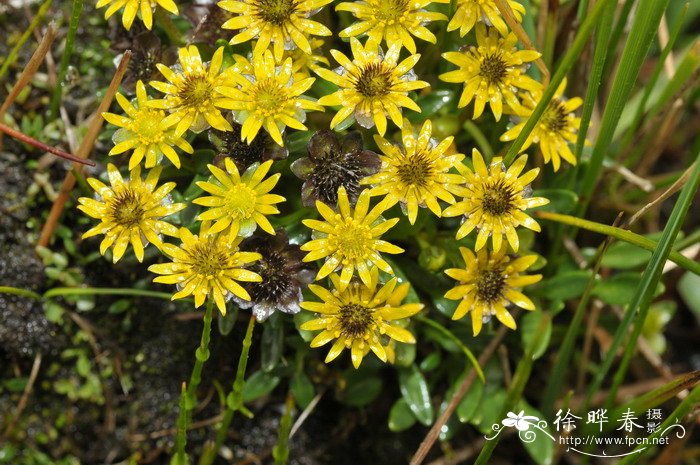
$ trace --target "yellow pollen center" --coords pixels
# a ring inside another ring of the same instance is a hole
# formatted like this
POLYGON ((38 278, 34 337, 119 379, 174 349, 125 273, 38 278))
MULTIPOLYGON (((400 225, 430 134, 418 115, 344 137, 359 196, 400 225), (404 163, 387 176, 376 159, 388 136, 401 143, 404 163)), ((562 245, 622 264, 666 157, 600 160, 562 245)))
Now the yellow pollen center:
POLYGON ((257 83, 255 90, 255 109, 258 114, 265 117, 278 115, 283 110, 287 102, 288 98, 286 89, 280 86, 278 82, 274 79, 268 79, 257 83))
POLYGON ((225 197, 227 211, 233 216, 240 219, 247 219, 251 217, 255 211, 255 206, 257 198, 256 192, 254 190, 243 184, 239 184, 228 190, 225 197))
POLYGON ((266 22, 273 24, 277 26, 281 26, 288 22, 291 16, 296 10, 297 4, 295 0, 258 0, 254 3, 257 3, 257 16, 266 22))
POLYGON ((178 95, 180 97, 183 106, 192 107, 199 107, 203 106, 211 100, 213 95, 213 87, 206 74, 191 74, 186 76, 184 81, 180 87, 178 95))
POLYGON ((497 270, 488 269, 481 272, 478 277, 476 285, 477 289, 476 292, 478 297, 481 301, 491 303, 501 298, 505 284, 505 279, 506 279, 501 270, 497 270))
POLYGON ((108 203, 109 207, 109 215, 115 224, 128 228, 137 227, 144 217, 145 212, 143 204, 144 200, 140 192, 128 186, 124 186, 122 190, 115 190, 114 195, 108 203))
POLYGON ((425 187, 431 179, 433 175, 433 168, 432 164, 423 153, 418 153, 404 160, 406 161, 397 168, 398 176, 405 185, 412 186, 425 187))
POLYGON ((369 98, 376 97, 380 97, 386 95, 390 90, 392 85, 389 74, 383 67, 381 63, 377 61, 368 64, 362 69, 355 85, 356 90, 362 95, 369 98))
POLYGON ((341 227, 336 236, 329 237, 332 246, 335 241, 335 247, 348 261, 352 261, 366 257, 371 250, 371 245, 372 235, 369 227, 357 223, 352 219, 346 219, 344 227, 341 227))
POLYGON ((229 256, 229 252, 223 248, 219 247, 215 242, 210 240, 206 242, 200 242, 195 244, 192 250, 188 251, 192 269, 195 274, 211 279, 215 277, 228 268, 229 256))
POLYGON ((376 9, 374 13, 378 22, 382 22, 390 25, 403 22, 409 9, 407 0, 378 0, 375 4, 376 9))
POLYGON ((164 113, 160 111, 140 110, 129 126, 129 130, 136 134, 140 142, 145 145, 148 145, 161 142, 164 138, 164 133, 161 128, 160 123, 164 117, 164 113))
POLYGON ((364 337, 367 332, 375 323, 372 309, 366 307, 358 304, 351 304, 341 307, 338 316, 338 320, 341 332, 344 336, 355 339, 364 337))

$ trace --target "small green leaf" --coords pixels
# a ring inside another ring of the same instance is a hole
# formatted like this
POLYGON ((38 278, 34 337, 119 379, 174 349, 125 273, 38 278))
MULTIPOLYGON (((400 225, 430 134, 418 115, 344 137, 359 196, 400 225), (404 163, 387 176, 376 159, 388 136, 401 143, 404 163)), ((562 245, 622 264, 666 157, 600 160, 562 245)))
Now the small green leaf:
POLYGON ((680 279, 678 283, 678 291, 683 301, 694 313, 697 319, 700 321, 700 276, 689 272, 686 272, 680 279))
POLYGON ((395 364, 396 366, 405 367, 411 366, 414 363, 416 355, 416 344, 396 343, 395 349, 395 353, 396 357, 395 364))
POLYGON ((431 117, 441 109, 455 100, 454 92, 451 90, 436 90, 428 94, 419 96, 416 100, 417 105, 421 108, 421 113, 411 113, 408 115, 408 119, 413 122, 423 121, 428 118, 431 117))
POLYGON ((651 257, 651 252, 626 242, 616 242, 609 247, 601 261, 602 267, 621 269, 631 269, 639 267, 647 263, 651 257))
POLYGON ((299 407, 303 409, 306 408, 313 399, 315 395, 315 389, 313 384, 307 375, 303 372, 299 372, 294 374, 291 381, 290 388, 299 407))
POLYGON ((25 388, 29 378, 23 377, 19 378, 13 378, 6 380, 2 382, 2 386, 10 392, 15 393, 22 392, 25 388))
MULTIPOLYGON (((554 441, 543 432, 536 427, 531 425, 527 431, 523 432, 521 437, 527 439, 522 441, 523 445, 533 460, 539 465, 548 465, 552 464, 554 451, 554 441), (531 432, 535 435, 527 434, 531 432)), ((525 416, 534 416, 541 420, 543 419, 543 414, 523 401, 518 403, 517 412, 524 411, 525 416)), ((545 427, 544 429, 548 434, 552 435, 551 427, 545 427)))
POLYGON ((342 398, 345 403, 351 406, 357 407, 361 407, 370 403, 378 396, 382 389, 382 381, 377 377, 375 373, 367 370, 354 370, 350 372, 346 372, 345 378, 347 383, 347 387, 342 398))
MULTIPOLYGON (((610 304, 624 306, 628 304, 633 298, 641 279, 640 273, 636 272, 623 272, 596 283, 592 291, 593 295, 610 304)), ((663 290, 661 281, 660 281, 654 294, 657 295, 663 290)))
POLYGON ((420 364, 420 369, 424 372, 432 371, 437 368, 440 364, 442 360, 442 354, 440 350, 435 350, 423 360, 420 364))
POLYGON ((282 355, 284 347, 284 342, 283 321, 279 312, 275 312, 268 320, 264 326, 262 336, 261 346, 262 370, 269 372, 276 367, 282 355))
POLYGON ((483 399, 478 410, 480 415, 475 416, 474 421, 479 420, 478 429, 483 433, 487 433, 492 432, 493 425, 501 422, 502 418, 497 418, 503 409, 507 397, 507 393, 504 389, 500 388, 498 390, 487 395, 483 399))
POLYGON ((420 422, 427 426, 431 424, 433 420, 434 413, 426 380, 417 366, 413 365, 412 368, 399 369, 399 384, 402 395, 413 413, 420 422))
MULTIPOLYGON (((474 381, 461 400, 456 410, 459 420, 463 423, 471 421, 479 406, 482 400, 482 396, 484 391, 484 385, 477 377, 474 381)), ((463 376, 458 379, 459 386, 463 381, 464 377, 463 376)))
POLYGON ((549 203, 540 207, 533 208, 532 211, 550 211, 560 213, 568 213, 572 212, 578 203, 578 197, 576 193, 570 190, 562 189, 539 189, 533 191, 532 196, 535 197, 543 197, 549 199, 549 203))
POLYGON ((530 290, 551 300, 566 300, 580 297, 583 293, 591 276, 590 270, 575 270, 571 271, 565 271, 530 288, 530 290))
POLYGON ((280 377, 263 371, 258 371, 253 374, 250 377, 246 382, 242 392, 243 402, 249 402, 269 394, 279 383, 281 379, 280 377))
POLYGON ((551 318, 547 318, 547 323, 544 330, 538 333, 538 329, 542 320, 546 315, 540 311, 534 311, 532 312, 528 312, 522 319, 520 330, 522 338, 523 347, 530 347, 530 345, 533 340, 537 340, 537 345, 533 353, 533 360, 540 358, 545 352, 548 346, 552 330, 551 318))
POLYGON ((416 422, 416 418, 405 399, 399 398, 392 407, 389 414, 388 423, 389 429, 394 432, 399 432, 410 428, 416 422))
POLYGON ((227 310, 226 314, 217 318, 217 325, 219 333, 223 336, 227 335, 231 332, 235 325, 239 311, 239 306, 232 302, 227 303, 227 310))

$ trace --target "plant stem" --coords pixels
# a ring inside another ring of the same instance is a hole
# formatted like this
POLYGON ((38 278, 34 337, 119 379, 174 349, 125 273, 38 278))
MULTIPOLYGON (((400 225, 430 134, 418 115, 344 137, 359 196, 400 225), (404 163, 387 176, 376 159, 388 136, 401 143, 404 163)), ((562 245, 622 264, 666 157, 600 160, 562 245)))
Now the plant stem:
MULTIPOLYGON (((652 252, 657 248, 658 243, 643 236, 639 235, 627 230, 583 219, 577 217, 549 212, 540 211, 534 215, 540 218, 573 226, 606 235, 611 236, 652 252)), ((694 273, 700 275, 700 263, 692 260, 675 251, 671 251, 667 258, 685 269, 694 273)))
POLYGON ((171 300, 173 294, 169 293, 161 292, 137 289, 103 288, 89 288, 91 287, 81 288, 60 287, 51 289, 44 293, 43 298, 47 299, 58 296, 81 295, 112 295, 133 296, 157 298, 167 300, 171 300))
POLYGON ((0 286, 0 294, 11 294, 19 296, 31 298, 35 300, 42 300, 42 296, 32 291, 24 289, 14 287, 10 286, 0 286))
POLYGON ((17 43, 6 57, 0 69, 0 79, 2 79, 7 72, 10 66, 14 64, 18 57, 19 51, 29 38, 35 29, 43 19, 52 3, 52 0, 46 0, 40 7, 37 13, 31 22, 29 26, 23 33, 17 43))
POLYGON ((73 53, 74 45, 80 17, 83 7, 83 0, 73 0, 72 12, 71 16, 63 54, 60 62, 58 75, 52 98, 50 112, 50 120, 56 119, 60 104, 62 93, 63 85, 72 53, 73 53))
POLYGON ((186 397, 187 404, 186 405, 188 412, 191 412, 197 404, 196 392, 201 380, 201 373, 205 362, 209 359, 210 353, 208 348, 210 339, 211 331, 212 314, 214 303, 213 299, 208 299, 205 313, 203 321, 203 329, 201 337, 200 344, 195 353, 196 358, 194 367, 191 374, 187 388, 186 397))
POLYGON ((285 411, 283 416, 280 421, 277 444, 274 447, 272 453, 275 465, 286 465, 289 454, 288 442, 292 423, 292 413, 294 409, 294 398, 290 390, 287 396, 285 403, 285 411))
POLYGON ((185 451, 187 439, 186 435, 189 421, 188 420, 186 385, 183 381, 181 389, 181 394, 179 404, 179 415, 177 423, 176 444, 175 443, 176 451, 170 462, 170 465, 189 465, 189 459, 185 451))
POLYGON ((211 465, 224 442, 231 422, 236 411, 248 412, 243 405, 242 391, 245 385, 245 373, 247 365, 249 352, 252 342, 253 331, 255 326, 256 318, 251 315, 243 342, 237 368, 236 375, 232 388, 226 399, 226 406, 223 419, 217 431, 214 445, 205 450, 199 462, 199 465, 211 465))

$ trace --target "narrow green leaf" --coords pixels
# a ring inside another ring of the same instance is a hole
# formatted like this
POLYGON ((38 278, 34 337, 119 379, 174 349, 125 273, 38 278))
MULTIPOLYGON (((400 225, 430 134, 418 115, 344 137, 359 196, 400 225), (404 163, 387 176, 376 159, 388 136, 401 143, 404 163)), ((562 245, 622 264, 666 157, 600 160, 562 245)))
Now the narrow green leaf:
POLYGON ((250 376, 246 381, 242 391, 242 400, 245 403, 255 400, 268 394, 278 385, 281 379, 280 377, 273 374, 262 371, 257 371, 250 376))
MULTIPOLYGON (((472 421, 474 416, 482 402, 484 390, 484 384, 478 380, 475 380, 467 391, 457 407, 456 412, 460 421, 464 423, 472 421)), ((464 377, 458 379, 458 384, 454 384, 457 386, 461 385, 464 377)))
POLYGON ((298 372, 293 375, 291 382, 290 388, 299 407, 303 409, 307 407, 313 399, 315 395, 315 389, 313 384, 307 375, 302 372, 298 372))
POLYGON ((404 398, 399 398, 392 407, 389 414, 388 422, 388 426, 391 431, 396 432, 404 431, 414 425, 416 421, 416 417, 411 410, 408 404, 404 398))
POLYGON ((534 343, 535 347, 532 356, 535 360, 541 357, 545 352, 548 346, 550 340, 552 329, 551 319, 545 316, 544 312, 538 311, 529 312, 523 317, 519 326, 519 330, 521 333, 523 347, 528 347, 534 343))
POLYGON ((414 365, 410 368, 402 369, 399 372, 399 386, 403 397, 410 409, 419 421, 428 427, 433 421, 434 412, 426 380, 416 365, 414 365))

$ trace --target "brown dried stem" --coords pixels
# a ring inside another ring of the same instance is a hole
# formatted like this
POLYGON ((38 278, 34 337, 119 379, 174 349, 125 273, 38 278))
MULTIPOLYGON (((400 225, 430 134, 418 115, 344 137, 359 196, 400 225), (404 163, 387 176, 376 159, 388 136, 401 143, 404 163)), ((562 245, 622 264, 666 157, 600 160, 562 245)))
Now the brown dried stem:
MULTIPOLYGON (((87 159, 92 149, 102 127, 104 121, 102 114, 108 110, 126 71, 128 63, 131 57, 131 51, 127 50, 123 55, 118 67, 112 80, 89 125, 87 132, 76 154, 79 158, 83 160, 87 159)), ((46 247, 50 240, 56 227, 74 186, 76 182, 76 177, 72 172, 68 172, 65 177, 59 194, 53 204, 46 223, 43 228, 38 243, 39 246, 46 247)), ((82 173, 81 165, 75 165, 74 168, 77 173, 82 173)))
MULTIPOLYGON (((424 460, 437 439, 443 427, 454 412, 463 397, 469 389, 476 378, 476 371, 472 368, 469 373, 465 378, 462 384, 452 397, 446 409, 435 422, 410 461, 410 465, 420 465, 424 460)), ((481 354, 478 360, 480 366, 483 367, 493 355, 499 346, 507 331, 507 327, 501 326, 497 331, 493 338, 481 354)))
POLYGON ((47 152, 76 163, 91 166, 95 166, 94 162, 80 158, 79 157, 43 143, 0 122, 0 132, 8 135, 21 141, 47 152))

